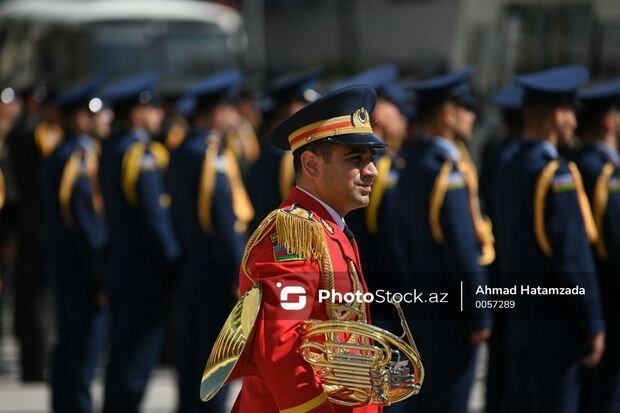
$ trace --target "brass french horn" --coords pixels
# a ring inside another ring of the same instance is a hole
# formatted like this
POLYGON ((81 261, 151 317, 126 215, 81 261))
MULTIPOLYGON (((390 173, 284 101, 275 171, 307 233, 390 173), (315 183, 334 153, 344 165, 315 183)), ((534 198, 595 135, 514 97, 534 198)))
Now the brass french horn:
POLYGON ((322 386, 331 402, 348 406, 379 405, 386 406, 419 393, 424 377, 424 369, 417 349, 401 308, 397 303, 393 303, 397 309, 404 332, 402 338, 373 325, 355 321, 321 321, 309 320, 305 322, 300 354, 313 368, 316 374, 320 377, 322 386), (402 339, 407 338, 408 343, 402 339))

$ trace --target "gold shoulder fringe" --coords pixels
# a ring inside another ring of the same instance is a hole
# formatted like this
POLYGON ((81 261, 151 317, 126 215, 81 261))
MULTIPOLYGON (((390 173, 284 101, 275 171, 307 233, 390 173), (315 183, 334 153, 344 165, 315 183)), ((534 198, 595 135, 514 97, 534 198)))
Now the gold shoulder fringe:
POLYGON ((569 161, 568 166, 570 172, 573 177, 575 184, 575 188, 581 213, 583 218, 585 230, 588 238, 591 243, 595 243, 598 238, 598 231, 593 217, 592 212, 584 187, 581 175, 575 163, 569 161))
POLYGON ((604 218, 607 207, 609 192, 608 186, 610 177, 613 175, 615 167, 612 162, 607 162, 603 167, 601 172, 596 182, 593 195, 592 206, 594 218, 598 232, 599 237, 595 243, 595 250, 600 259, 607 260, 608 256, 607 248, 604 241, 603 230, 604 218))
POLYGON ((320 263, 328 250, 323 227, 320 222, 292 214, 283 209, 278 209, 271 212, 261 223, 247 242, 241 266, 243 273, 253 282, 257 282, 252 276, 247 265, 247 262, 252 251, 274 227, 278 238, 278 244, 286 248, 288 254, 302 255, 309 260, 316 261, 320 263))

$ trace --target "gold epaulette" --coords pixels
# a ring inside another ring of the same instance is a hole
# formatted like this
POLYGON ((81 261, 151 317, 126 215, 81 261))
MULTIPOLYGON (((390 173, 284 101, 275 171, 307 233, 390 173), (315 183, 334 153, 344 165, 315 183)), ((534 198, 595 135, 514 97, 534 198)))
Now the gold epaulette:
POLYGON ((149 149, 150 149, 151 154, 155 157, 157 164, 158 169, 166 169, 169 163, 169 152, 165 145, 156 141, 150 143, 149 149))
MULTIPOLYGON (((560 161, 554 159, 541 172, 537 180, 534 199, 534 229, 536 238, 539 246, 545 255, 552 256, 552 251, 548 237, 545 228, 545 206, 547 193, 552 185, 555 174, 560 166, 560 161)), ((587 236, 590 242, 594 242, 598 237, 596 227, 583 185, 581 176, 576 166, 573 162, 568 162, 568 168, 574 182, 575 189, 587 236)))
POLYGON ((607 205, 609 196, 609 181, 614 172, 615 168, 614 164, 608 161, 603 167, 597 179, 593 195, 592 206, 594 219, 598 232, 599 236, 595 244, 595 250, 600 259, 605 260, 608 258, 608 253, 603 234, 604 234, 603 226, 605 213, 607 209, 607 205))
POLYGON ((443 242, 444 238, 440 220, 440 214, 449 184, 449 175, 452 170, 452 164, 450 161, 446 161, 442 166, 435 180, 431 194, 429 209, 429 223, 432 235, 435 241, 439 243, 443 242))
POLYGON ((240 234, 245 232, 249 223, 254 217, 254 210, 248 194, 243 183, 237 160, 233 152, 228 148, 224 150, 223 156, 225 160, 225 171, 230 186, 234 213, 236 217, 235 227, 235 231, 240 234))
POLYGON ((390 156, 386 154, 381 157, 377 162, 377 166, 378 174, 373 183, 372 190, 370 197, 369 203, 365 211, 366 228, 370 234, 376 235, 378 231, 378 217, 380 204, 386 189, 391 168, 392 162, 390 156))
POLYGON ((282 200, 286 199, 292 188, 295 182, 295 175, 293 161, 293 157, 292 152, 288 151, 283 154, 280 162, 279 175, 279 192, 282 200))
POLYGON ((35 127, 34 137, 35 143, 41 156, 45 158, 50 155, 63 140, 64 136, 62 129, 58 124, 42 121, 35 127))
POLYGON ((0 171, 0 210, 2 209, 5 203, 6 199, 6 186, 4 174, 1 169, 0 171))
POLYGON ((141 170, 141 162, 146 150, 145 144, 141 142, 134 142, 127 150, 124 155, 122 163, 122 188, 128 203, 133 206, 137 205, 137 199, 136 186, 141 170))
POLYGON ((287 254, 302 256, 307 260, 316 261, 322 264, 323 258, 329 256, 323 225, 313 217, 312 213, 294 204, 291 208, 275 209, 265 218, 254 232, 246 245, 241 266, 243 273, 251 280, 255 282, 247 266, 247 262, 252 251, 266 236, 274 233, 278 245, 286 249, 287 254))

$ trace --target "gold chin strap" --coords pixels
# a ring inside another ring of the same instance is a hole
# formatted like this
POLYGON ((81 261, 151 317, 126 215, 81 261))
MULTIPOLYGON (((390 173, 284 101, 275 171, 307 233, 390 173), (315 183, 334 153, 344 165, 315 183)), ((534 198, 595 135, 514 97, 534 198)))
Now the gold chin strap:
POLYGON ((459 163, 459 168, 463 176, 469 192, 469 203, 475 230, 481 249, 481 255, 478 260, 479 264, 484 266, 489 265, 495 260, 494 237, 492 231, 492 224, 488 216, 483 216, 480 209, 478 194, 478 180, 477 171, 467 149, 463 143, 459 141, 458 145, 462 160, 459 163))
POLYGON ((603 167, 599 176, 597 179, 594 190, 592 206, 594 218, 598 232, 599 237, 595 243, 595 250, 600 259, 607 260, 608 256, 607 248, 605 244, 603 224, 609 196, 609 181, 614 172, 615 168, 614 164, 608 161, 603 167))

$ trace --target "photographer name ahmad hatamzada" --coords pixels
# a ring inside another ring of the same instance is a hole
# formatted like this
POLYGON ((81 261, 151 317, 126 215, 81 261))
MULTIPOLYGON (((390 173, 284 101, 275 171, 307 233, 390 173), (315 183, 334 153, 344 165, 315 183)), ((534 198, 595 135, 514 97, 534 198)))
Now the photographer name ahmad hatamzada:
POLYGON ((549 287, 526 285, 516 285, 516 284, 510 287, 490 287, 487 285, 479 285, 476 290, 476 295, 498 296, 496 295, 507 296, 525 295, 532 296, 554 295, 565 296, 586 295, 586 289, 577 285, 570 287, 549 287))

